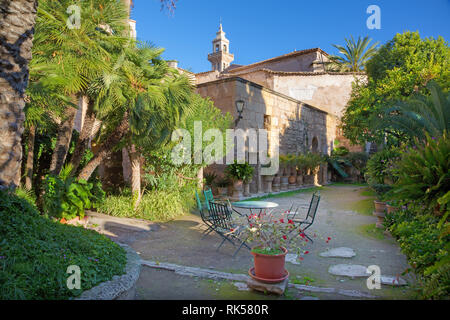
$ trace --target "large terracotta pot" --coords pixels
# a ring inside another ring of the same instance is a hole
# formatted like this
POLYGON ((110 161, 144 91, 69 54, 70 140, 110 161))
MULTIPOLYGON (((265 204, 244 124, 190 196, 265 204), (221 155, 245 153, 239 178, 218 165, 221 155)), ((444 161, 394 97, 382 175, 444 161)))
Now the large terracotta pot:
POLYGON ((398 207, 387 204, 386 205, 387 213, 391 214, 392 213, 398 211, 399 208, 398 207))
POLYGON ((272 175, 265 175, 267 176, 263 176, 264 186, 264 192, 267 193, 271 193, 272 191, 272 185, 274 178, 274 176, 272 175))
POLYGON ((233 193, 232 197, 235 198, 240 199, 242 196, 243 198, 243 181, 241 180, 235 180, 233 183, 233 193))
POLYGON ((299 187, 303 185, 303 175, 299 173, 296 178, 296 183, 297 187, 299 187))
POLYGON ((281 190, 288 190, 289 182, 289 177, 287 176, 282 176, 281 179, 281 190))
POLYGON ((386 209, 386 202, 382 201, 374 200, 375 210, 375 212, 379 212, 380 213, 385 211, 386 209))
POLYGON ((220 196, 226 196, 228 193, 228 187, 218 187, 218 191, 220 196))
POLYGON ((254 272, 256 277, 264 279, 279 279, 283 278, 286 274, 285 267, 285 257, 288 252, 286 248, 281 248, 284 252, 278 255, 271 255, 256 253, 252 251, 250 252, 254 257, 254 272))
POLYGON ((314 175, 310 174, 308 174, 304 176, 304 184, 309 186, 314 184, 314 175))
POLYGON ((276 175, 273 180, 272 184, 272 188, 273 192, 278 192, 280 191, 280 187, 281 177, 278 175, 276 175))

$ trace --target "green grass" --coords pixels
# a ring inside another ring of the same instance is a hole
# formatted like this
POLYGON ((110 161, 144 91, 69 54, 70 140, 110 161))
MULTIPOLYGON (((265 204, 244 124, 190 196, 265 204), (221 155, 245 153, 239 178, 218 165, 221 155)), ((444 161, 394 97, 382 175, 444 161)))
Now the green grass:
POLYGON ((334 182, 326 186, 353 186, 366 187, 369 185, 366 183, 348 182, 334 182))
POLYGON ((376 197, 376 192, 369 188, 365 188, 367 189, 363 189, 360 193, 360 195, 365 196, 372 197, 376 197))
POLYGON ((367 225, 363 225, 359 227, 359 229, 360 233, 367 237, 379 240, 384 240, 385 238, 384 231, 383 229, 377 228, 375 224, 369 224, 367 225))
POLYGON ((372 215, 374 210, 375 210, 374 203, 372 198, 368 198, 370 199, 365 199, 357 201, 352 202, 348 204, 349 209, 350 209, 364 215, 372 215))
POLYGON ((66 299, 76 297, 86 290, 102 282, 110 280, 113 276, 123 274, 126 263, 126 254, 124 249, 103 235, 99 234, 95 231, 73 226, 60 224, 40 215, 36 208, 25 199, 4 191, 0 191, 0 300, 14 299, 12 300, 66 299), (67 283, 68 277, 67 268, 72 265, 80 266, 81 274, 81 289, 68 290, 67 283))

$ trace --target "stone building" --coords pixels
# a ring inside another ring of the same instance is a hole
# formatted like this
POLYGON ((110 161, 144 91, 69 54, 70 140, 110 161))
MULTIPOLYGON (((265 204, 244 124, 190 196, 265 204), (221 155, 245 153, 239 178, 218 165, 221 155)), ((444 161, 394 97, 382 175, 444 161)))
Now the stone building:
MULTIPOLYGON (((212 53, 208 54, 208 59, 211 63, 211 70, 195 74, 197 92, 204 97, 210 97, 218 108, 229 113, 236 119, 238 115, 235 105, 236 100, 243 100, 245 105, 236 128, 248 128, 274 130, 279 130, 279 140, 280 154, 295 153, 310 151, 326 154, 331 153, 336 137, 345 145, 350 146, 341 135, 338 126, 352 89, 352 84, 356 78, 364 79, 364 73, 349 73, 327 72, 324 65, 329 59, 329 54, 318 48, 299 50, 280 56, 247 65, 232 64, 234 57, 230 50, 230 42, 226 37, 221 24, 219 30, 212 42, 212 53)), ((252 187, 259 193, 263 187, 256 172, 257 186, 252 187)), ((215 165, 210 170, 221 171, 223 167, 215 165)), ((326 182, 326 172, 320 182, 326 182)), ((353 146, 352 150, 360 150, 353 146)))

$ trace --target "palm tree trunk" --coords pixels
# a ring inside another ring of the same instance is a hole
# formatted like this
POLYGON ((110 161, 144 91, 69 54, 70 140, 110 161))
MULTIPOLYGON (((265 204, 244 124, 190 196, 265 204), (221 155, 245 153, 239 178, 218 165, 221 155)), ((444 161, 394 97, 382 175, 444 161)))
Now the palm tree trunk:
POLYGON ((132 173, 131 176, 131 181, 132 193, 134 201, 134 209, 136 210, 141 200, 141 165, 140 167, 141 161, 141 157, 139 152, 134 144, 132 144, 128 152, 130 157, 132 173))
POLYGON ((120 124, 116 129, 105 141, 99 148, 97 153, 94 156, 82 170, 78 176, 78 179, 88 180, 94 171, 103 160, 111 153, 113 149, 120 141, 124 137, 127 132, 129 127, 128 120, 128 115, 126 112, 120 124))
POLYGON ((35 138, 36 128, 33 124, 29 129, 28 145, 27 148, 28 149, 27 154, 26 170, 25 183, 25 187, 28 191, 32 189, 33 165, 34 159, 34 150, 35 138))
POLYGON ((73 127, 77 110, 77 109, 69 106, 66 110, 66 114, 65 119, 61 124, 59 128, 57 138, 56 147, 53 153, 50 168, 50 173, 55 175, 59 174, 63 166, 70 146, 70 142, 72 137, 73 127))
POLYGON ((80 135, 73 154, 71 159, 71 163, 73 167, 73 173, 75 173, 83 157, 91 136, 95 121, 95 115, 92 110, 92 105, 89 105, 86 116, 84 120, 80 135))
POLYGON ((0 130, 1 134, 0 145, 0 186, 13 187, 19 186, 22 155, 21 136, 23 131, 25 96, 25 90, 28 84, 29 73, 28 64, 31 59, 31 53, 34 30, 37 2, 33 0, 0 0, 0 106, 0 130))

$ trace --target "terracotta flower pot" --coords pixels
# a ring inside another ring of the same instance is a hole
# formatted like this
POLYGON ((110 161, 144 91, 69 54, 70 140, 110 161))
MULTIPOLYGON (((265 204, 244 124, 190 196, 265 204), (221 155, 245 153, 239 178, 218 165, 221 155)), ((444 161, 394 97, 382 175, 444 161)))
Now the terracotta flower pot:
POLYGON ((302 186, 303 184, 303 176, 302 174, 298 174, 296 179, 296 183, 298 187, 302 186))
POLYGON ((374 200, 375 210, 375 212, 384 212, 386 209, 386 202, 382 201, 374 200))
POLYGON ((286 274, 285 269, 285 257, 287 253, 287 249, 282 247, 283 253, 276 255, 271 255, 256 253, 252 251, 250 252, 254 257, 254 268, 255 276, 259 278, 266 279, 279 279, 283 278, 286 274))
POLYGON ((218 187, 218 191, 220 196, 226 196, 228 193, 228 187, 218 187))
POLYGON ((398 207, 387 204, 386 205, 387 213, 391 214, 391 213, 395 212, 399 209, 398 207))
POLYGON ((278 175, 276 175, 273 180, 272 185, 272 191, 275 192, 279 192, 280 190, 281 177, 278 175))
POLYGON ((243 181, 241 180, 237 180, 233 182, 233 193, 232 197, 240 199, 243 195, 243 181))

